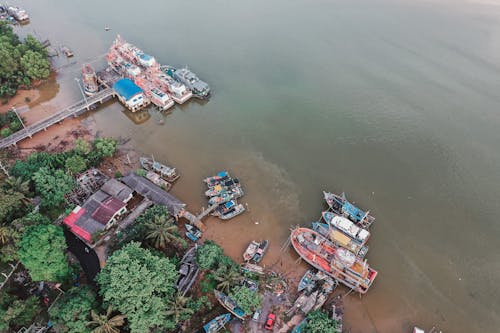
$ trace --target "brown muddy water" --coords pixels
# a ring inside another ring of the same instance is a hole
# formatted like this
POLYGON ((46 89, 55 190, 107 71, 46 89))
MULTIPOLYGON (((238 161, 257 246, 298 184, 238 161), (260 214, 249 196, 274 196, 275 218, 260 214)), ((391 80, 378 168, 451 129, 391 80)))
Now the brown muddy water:
POLYGON ((74 80, 85 60, 102 67, 102 57, 117 32, 164 63, 176 66, 188 65, 213 88, 213 97, 208 103, 191 101, 165 116, 163 126, 154 115, 142 123, 125 114, 118 102, 91 113, 101 134, 130 138, 134 148, 177 167, 183 175, 172 191, 196 211, 205 204, 201 179, 225 168, 241 179, 247 194, 243 199, 251 211, 230 222, 208 221, 208 236, 218 239, 231 255, 238 258, 249 240, 271 238, 271 252, 264 261, 300 274, 307 266, 295 264, 294 250, 279 252, 292 225, 305 225, 319 216, 323 207, 321 190, 344 191, 363 208, 369 208, 377 219, 370 242, 369 263, 381 272, 369 293, 361 299, 351 295, 346 317, 352 332, 409 332, 413 323, 425 327, 436 325, 447 332, 499 332, 500 316, 499 196, 500 192, 500 8, 495 1, 318 0, 266 1, 118 1, 28 1, 18 1, 31 13, 32 23, 19 29, 70 47, 76 53, 75 59, 56 59, 56 66, 64 66, 57 76, 60 92, 50 103, 63 106, 81 97, 74 80))

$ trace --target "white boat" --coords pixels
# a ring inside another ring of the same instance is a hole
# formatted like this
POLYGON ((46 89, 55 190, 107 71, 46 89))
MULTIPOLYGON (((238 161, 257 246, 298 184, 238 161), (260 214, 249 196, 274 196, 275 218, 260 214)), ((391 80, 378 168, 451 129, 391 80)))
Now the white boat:
POLYGON ((370 232, 366 230, 361 228, 347 218, 338 215, 332 212, 326 211, 321 214, 326 223, 350 237, 354 240, 358 242, 362 245, 366 244, 370 236, 370 232))

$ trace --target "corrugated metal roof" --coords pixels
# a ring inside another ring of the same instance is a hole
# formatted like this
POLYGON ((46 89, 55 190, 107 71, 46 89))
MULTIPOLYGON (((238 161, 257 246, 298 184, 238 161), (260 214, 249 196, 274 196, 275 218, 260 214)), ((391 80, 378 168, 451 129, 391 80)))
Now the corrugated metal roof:
POLYGON ((127 78, 123 78, 114 83, 113 88, 115 91, 127 101, 139 93, 143 93, 143 90, 139 87, 131 80, 127 78))

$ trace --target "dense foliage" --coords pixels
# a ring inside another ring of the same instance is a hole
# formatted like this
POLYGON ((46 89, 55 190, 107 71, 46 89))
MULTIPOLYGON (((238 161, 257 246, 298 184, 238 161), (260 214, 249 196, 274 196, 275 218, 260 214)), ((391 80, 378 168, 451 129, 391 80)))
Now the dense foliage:
POLYGON ((36 226, 29 227, 23 235, 18 253, 21 261, 25 267, 29 270, 32 281, 50 281, 59 282, 64 280, 69 274, 69 268, 65 254, 66 244, 62 228, 58 226, 41 224, 36 226))
POLYGON ((0 114, 0 135, 4 138, 8 136, 13 133, 22 129, 22 125, 16 114, 12 111, 8 111, 8 112, 0 114))
POLYGON ((162 258, 152 254, 151 251, 141 248, 139 243, 132 242, 116 252, 108 259, 107 263, 98 276, 97 280, 103 300, 111 305, 116 309, 127 316, 132 333, 146 333, 153 329, 161 330, 172 329, 176 323, 168 319, 165 310, 167 306, 175 298, 175 285, 178 275, 175 265, 167 258, 162 258))
POLYGON ((47 78, 50 73, 50 65, 47 53, 40 43, 33 36, 28 35, 22 43, 14 32, 12 28, 4 21, 0 21, 0 96, 13 96, 20 86, 29 87, 33 81, 47 78))
POLYGON ((59 332, 68 333, 88 333, 92 331, 86 324, 91 320, 91 310, 97 307, 96 297, 95 293, 87 286, 83 286, 81 287, 74 287, 66 292, 50 310, 49 314, 51 319, 59 332))
POLYGON ((339 323, 328 316, 328 314, 320 310, 310 312, 307 316, 307 322, 304 328, 304 333, 326 333, 324 332, 333 333, 341 333, 341 331, 339 323))
POLYGON ((256 309, 260 307, 261 300, 259 294, 255 291, 251 290, 244 286, 235 286, 229 294, 229 295, 244 311, 248 315, 252 314, 256 309))
POLYGON ((50 209, 60 206, 65 200, 64 195, 72 190, 75 185, 74 179, 70 176, 60 169, 55 170, 45 167, 41 167, 33 176, 36 192, 39 193, 42 199, 42 207, 50 209))
POLYGON ((40 301, 35 297, 29 297, 24 300, 11 295, 4 291, 0 292, 0 332, 13 331, 13 327, 29 326, 32 320, 41 310, 40 301))
POLYGON ((217 267, 218 263, 223 256, 223 249, 218 245, 212 241, 209 240, 204 242, 202 246, 198 248, 196 256, 196 261, 200 269, 214 269, 217 267))

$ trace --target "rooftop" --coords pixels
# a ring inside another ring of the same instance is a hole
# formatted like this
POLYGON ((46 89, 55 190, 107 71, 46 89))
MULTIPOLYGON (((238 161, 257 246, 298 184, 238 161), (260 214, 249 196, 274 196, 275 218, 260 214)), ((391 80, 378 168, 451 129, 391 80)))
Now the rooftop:
POLYGON ((139 87, 131 80, 127 78, 124 78, 119 80, 114 83, 113 88, 116 92, 126 100, 130 99, 136 95, 143 92, 143 90, 139 87))

